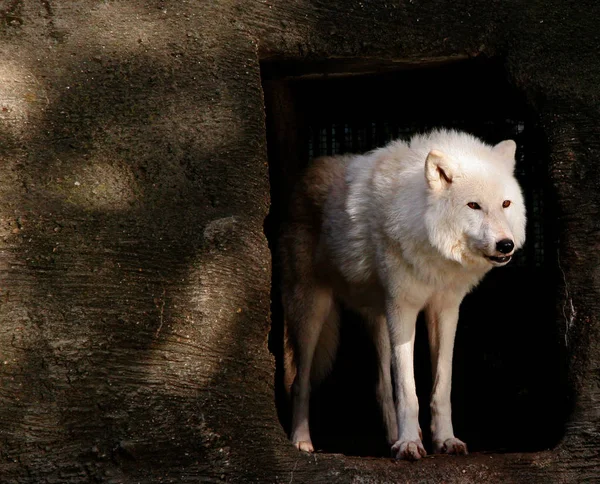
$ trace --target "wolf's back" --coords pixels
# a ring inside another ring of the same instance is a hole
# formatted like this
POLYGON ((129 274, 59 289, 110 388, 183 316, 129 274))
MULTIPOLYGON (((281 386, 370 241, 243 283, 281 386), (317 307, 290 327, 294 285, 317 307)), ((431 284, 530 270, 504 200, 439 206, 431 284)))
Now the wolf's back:
MULTIPOLYGON (((332 190, 342 187, 344 183, 346 166, 351 157, 349 156, 333 156, 329 157, 321 157, 312 161, 305 171, 297 186, 292 196, 291 213, 291 222, 296 223, 303 220, 308 216, 315 222, 314 217, 317 216, 319 224, 323 213, 323 208, 326 201, 332 190)), ((318 225, 314 229, 319 230, 318 225)))

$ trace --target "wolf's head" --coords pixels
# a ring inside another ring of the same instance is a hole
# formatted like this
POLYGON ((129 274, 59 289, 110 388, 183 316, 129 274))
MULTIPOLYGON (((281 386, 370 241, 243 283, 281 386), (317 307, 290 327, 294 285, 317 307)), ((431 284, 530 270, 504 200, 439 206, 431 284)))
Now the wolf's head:
POLYGON ((455 139, 453 143, 443 144, 440 150, 432 149, 427 156, 425 164, 426 189, 428 193, 428 204, 425 218, 430 242, 445 256, 466 266, 486 268, 505 265, 510 261, 515 250, 521 247, 525 240, 525 229, 526 219, 523 195, 514 175, 516 144, 510 139, 493 146, 488 146, 471 137, 462 139, 455 139))

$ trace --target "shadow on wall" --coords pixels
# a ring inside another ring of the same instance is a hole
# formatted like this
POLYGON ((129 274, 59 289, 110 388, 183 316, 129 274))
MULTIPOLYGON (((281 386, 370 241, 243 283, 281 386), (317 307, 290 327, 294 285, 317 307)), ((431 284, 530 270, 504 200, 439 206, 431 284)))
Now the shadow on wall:
MULTIPOLYGON (((27 126, 27 144, 21 144, 23 133, 2 133, 2 155, 17 162, 2 176, 3 253, 8 271, 3 275, 2 336, 3 355, 8 361, 2 371, 1 451, 7 461, 16 460, 34 475, 85 472, 89 478, 106 478, 105 472, 179 477, 184 467, 193 475, 208 475, 216 469, 227 473, 232 442, 243 444, 254 422, 242 425, 248 406, 268 416, 269 374, 243 378, 247 367, 270 369, 268 358, 246 348, 264 344, 266 326, 246 324, 252 320, 266 323, 268 259, 261 256, 263 203, 248 207, 253 188, 264 203, 263 176, 251 165, 232 163, 233 158, 257 156, 246 129, 261 132, 261 97, 237 99, 234 88, 226 93, 199 67, 173 69, 172 55, 162 59, 143 54, 109 55, 91 49, 63 67, 64 76, 47 80, 45 71, 34 72, 45 107, 27 126), (226 122, 215 105, 228 105, 226 122)), ((265 433, 250 437, 263 448, 262 457, 269 460, 271 442, 265 433)), ((241 78, 239 94, 246 91, 241 78)))
MULTIPOLYGON (((558 288, 553 199, 546 172, 547 156, 543 136, 520 94, 507 83, 501 63, 476 59, 448 64, 413 66, 392 73, 378 66, 382 73, 357 75, 361 67, 356 61, 347 67, 353 71, 353 76, 314 77, 294 63, 265 63, 262 67, 266 103, 272 206, 265 228, 274 258, 273 269, 271 350, 277 358, 276 397, 282 425, 289 426, 289 408, 283 395, 281 350, 283 334, 283 320, 278 283, 277 233, 286 216, 286 208, 293 184, 310 158, 322 155, 364 152, 397 137, 409 137, 412 133, 436 127, 455 127, 472 133, 492 144, 511 137, 518 143, 517 176, 524 189, 528 214, 527 243, 509 267, 493 270, 463 303, 455 347, 453 395, 455 433, 467 442, 471 451, 534 451, 554 447, 562 435, 566 416, 566 384, 554 304, 558 288)), ((344 320, 340 353, 331 375, 312 396, 311 428, 315 445, 325 451, 364 455, 389 455, 375 399, 373 348, 365 348, 365 336, 355 315, 348 314, 344 320)), ((429 394, 432 388, 425 324, 418 323, 415 370, 425 439, 429 438, 429 394)), ((366 62, 361 68, 368 72, 376 69, 366 62)), ((343 72, 343 63, 337 66, 343 72)))
MULTIPOLYGON (((111 2, 82 2, 72 9, 60 9, 61 25, 77 26, 59 32, 51 20, 38 20, 51 31, 43 33, 20 19, 18 28, 28 29, 8 39, 20 47, 14 57, 23 71, 40 96, 24 98, 44 106, 13 132, 11 112, 0 110, 3 122, 0 151, 9 161, 0 178, 2 274, 0 347, 8 363, 1 368, 0 465, 4 479, 40 475, 60 480, 170 480, 211 476, 217 479, 244 466, 246 480, 258 480, 291 462, 280 456, 292 446, 282 441, 272 414, 270 360, 263 350, 267 316, 264 286, 269 263, 259 228, 268 197, 262 171, 255 173, 262 162, 263 107, 255 62, 257 54, 245 31, 229 35, 244 17, 263 19, 266 5, 229 2, 178 4, 179 21, 170 13, 111 2), (159 21, 140 30, 148 15, 159 21), (94 24, 96 37, 83 27, 94 24), (101 21, 96 16, 95 8, 103 10, 101 21), (131 41, 130 50, 116 49, 131 41), (48 54, 48 66, 38 60, 48 54)), ((533 359, 529 347, 552 351, 526 331, 508 370, 501 366, 497 372, 511 379, 512 370, 526 368, 523 382, 541 374, 540 388, 553 395, 554 387, 545 385, 554 373, 542 356, 533 359)), ((489 336, 466 363, 469 392, 482 380, 494 387, 493 376, 484 373, 491 365, 472 366, 501 346, 489 336)), ((290 187, 277 171, 284 166, 293 180, 296 160, 269 157, 274 211, 282 207, 280 191, 290 187)), ((339 441, 326 443, 328 424, 348 420, 328 396, 322 396, 322 448, 341 448, 339 441)), ((302 22, 302 35, 328 37, 329 25, 340 22, 337 10, 321 11, 323 33, 312 17, 302 22)), ((342 378, 354 378, 356 370, 347 371, 357 336, 349 338, 333 376, 341 389, 349 388, 342 378)), ((485 408, 478 396, 469 395, 485 419, 513 396, 494 386, 495 407, 485 408)), ((313 461, 294 462, 291 474, 299 477, 302 466, 312 472, 313 461)), ((356 401, 359 415, 375 415, 368 402, 356 401)), ((356 379, 356 385, 369 389, 372 381, 367 372, 356 379)), ((541 416, 519 430, 533 435, 541 416)), ((343 452, 356 452, 362 429, 343 452)), ((267 233, 280 222, 276 214, 267 223, 267 233)), ((275 305, 273 335, 281 323, 275 305)), ((359 449, 358 453, 378 453, 370 446, 359 449)), ((506 353, 499 351, 498 361, 506 366, 506 353)), ((363 27, 364 17, 357 15, 352 21, 363 27)), ((301 144, 297 153, 306 154, 309 145, 301 144)), ((333 479, 330 466, 324 466, 328 479, 333 479)), ((538 326, 548 319, 541 317, 533 323, 538 326)))

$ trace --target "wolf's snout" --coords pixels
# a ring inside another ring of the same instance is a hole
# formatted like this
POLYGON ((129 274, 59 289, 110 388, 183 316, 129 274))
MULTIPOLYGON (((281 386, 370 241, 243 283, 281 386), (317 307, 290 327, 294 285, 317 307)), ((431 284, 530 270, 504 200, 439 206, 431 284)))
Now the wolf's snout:
POLYGON ((501 253, 506 254, 508 254, 512 252, 514 248, 514 243, 512 240, 508 239, 502 239, 496 243, 496 250, 501 253))

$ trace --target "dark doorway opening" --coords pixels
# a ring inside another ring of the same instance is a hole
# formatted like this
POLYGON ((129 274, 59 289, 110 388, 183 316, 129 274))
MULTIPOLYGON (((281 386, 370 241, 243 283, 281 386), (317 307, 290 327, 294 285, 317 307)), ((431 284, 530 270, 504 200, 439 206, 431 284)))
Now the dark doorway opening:
MULTIPOLYGON (((559 272, 557 263, 551 189, 547 179, 545 145, 533 114, 517 91, 507 82, 501 62, 473 59, 447 64, 393 67, 370 63, 336 64, 336 71, 321 77, 293 63, 264 62, 262 75, 267 117, 267 135, 272 208, 264 226, 273 254, 272 321, 270 345, 277 362, 276 402, 282 424, 287 429, 290 412, 282 389, 282 362, 283 317, 280 302, 277 236, 293 185, 310 159, 319 155, 364 152, 398 138, 436 127, 452 127, 467 131, 492 144, 511 137, 518 145, 516 173, 525 194, 528 217, 526 245, 507 267, 492 270, 462 304, 455 347, 453 389, 453 418, 456 435, 468 444, 470 451, 535 451, 553 447, 563 435, 567 396, 555 304, 559 272)), ((369 347, 358 318, 346 311, 342 327, 340 351, 331 375, 313 392, 311 400, 311 432, 316 449, 353 455, 389 455, 375 398, 376 371, 373 348, 369 347)), ((428 446, 430 369, 425 325, 419 320, 416 341, 415 374, 420 404, 421 426, 428 446)))

